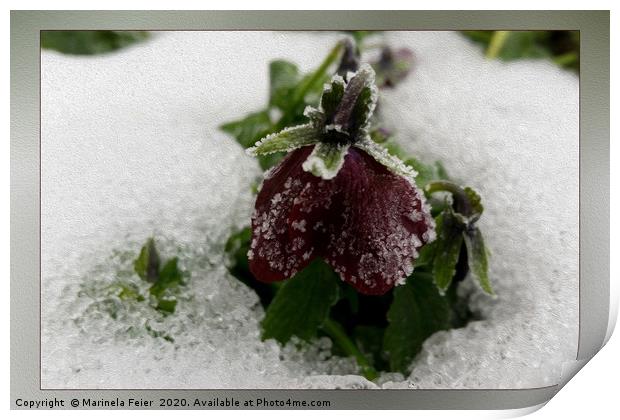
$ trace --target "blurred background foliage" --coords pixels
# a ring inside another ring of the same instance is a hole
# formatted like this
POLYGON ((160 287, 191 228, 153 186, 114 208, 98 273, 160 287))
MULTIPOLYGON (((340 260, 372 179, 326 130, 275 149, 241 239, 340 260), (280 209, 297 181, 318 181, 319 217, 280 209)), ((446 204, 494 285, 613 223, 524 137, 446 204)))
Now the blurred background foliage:
MULTIPOLYGON (((550 59, 558 65, 578 72, 580 60, 580 43, 578 31, 460 31, 463 35, 481 46, 484 53, 487 58, 507 61, 521 59, 550 59)), ((87 55, 106 53, 122 48, 147 39, 149 35, 146 31, 79 31, 41 31, 41 47, 58 51, 66 54, 87 55)), ((371 31, 357 31, 350 33, 358 42, 375 33, 371 31)))
POLYGON ((66 54, 83 55, 90 55, 106 53, 117 50, 146 39, 150 35, 145 31, 111 31, 89 30, 85 31, 77 30, 72 31, 41 31, 41 46, 42 48, 55 50, 66 54))
POLYGON ((580 55, 580 44, 579 31, 463 31, 464 36, 483 46, 485 55, 488 59, 499 59, 507 61, 521 59, 550 59, 561 67, 579 71, 580 55))

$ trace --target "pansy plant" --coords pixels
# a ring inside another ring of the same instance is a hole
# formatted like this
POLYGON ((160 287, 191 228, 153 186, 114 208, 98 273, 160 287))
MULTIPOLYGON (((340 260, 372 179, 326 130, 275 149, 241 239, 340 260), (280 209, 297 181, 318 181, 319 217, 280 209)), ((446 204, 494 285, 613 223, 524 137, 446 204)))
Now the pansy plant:
POLYGON ((374 70, 368 65, 362 65, 357 72, 348 74, 347 80, 336 74, 325 87, 318 108, 307 107, 304 113, 309 119, 308 123, 288 128, 265 137, 247 151, 253 156, 288 151, 287 156, 276 166, 267 172, 257 198, 252 223, 252 241, 248 256, 251 271, 258 280, 272 282, 288 279, 316 258, 321 257, 348 283, 364 294, 382 295, 411 274, 420 248, 435 239, 434 222, 424 196, 415 183, 416 172, 372 140, 369 134, 370 121, 377 102, 374 70))
POLYGON ((331 337, 333 354, 353 356, 365 378, 374 379, 380 370, 408 373, 425 339, 439 330, 463 327, 471 318, 466 298, 455 290, 468 273, 489 294, 493 294, 487 273, 487 252, 477 222, 483 211, 480 198, 472 189, 452 183, 440 162, 430 166, 403 152, 393 140, 393 130, 382 126, 375 112, 379 88, 394 87, 410 71, 412 52, 384 48, 380 62, 359 66, 361 46, 349 39, 338 43, 314 71, 302 76, 293 63, 278 60, 270 64, 270 98, 266 109, 222 126, 223 130, 232 135, 246 149, 266 170, 258 190, 250 227, 232 234, 226 244, 230 273, 257 292, 266 314, 261 322, 263 340, 273 338, 284 345, 294 337, 308 342, 320 334, 331 337), (276 120, 269 119, 274 106, 283 114, 276 120), (335 73, 329 79, 329 68, 335 73))

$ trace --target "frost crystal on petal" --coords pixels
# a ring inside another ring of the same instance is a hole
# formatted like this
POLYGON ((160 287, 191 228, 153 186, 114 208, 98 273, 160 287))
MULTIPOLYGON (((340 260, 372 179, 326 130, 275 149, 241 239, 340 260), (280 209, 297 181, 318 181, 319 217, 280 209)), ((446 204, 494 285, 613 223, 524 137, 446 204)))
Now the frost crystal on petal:
POLYGON ((295 200, 303 191, 307 183, 304 178, 315 178, 314 176, 303 171, 301 165, 311 151, 310 146, 292 152, 278 165, 270 172, 270 178, 264 180, 263 186, 258 195, 252 220, 252 239, 248 255, 249 259, 250 269, 259 280, 268 282, 282 280, 290 277, 308 264, 309 259, 305 260, 300 257, 305 254, 313 255, 312 242, 300 235, 304 233, 294 229, 289 222, 289 216, 295 200), (295 230, 292 235, 289 231, 295 230))
POLYGON ((413 168, 407 165, 399 159, 391 154, 384 148, 375 142, 369 137, 365 137, 355 144, 354 146, 364 151, 374 158, 378 162, 386 167, 396 174, 404 177, 414 185, 415 185, 415 177, 419 174, 413 168))
POLYGON ((413 261, 418 255, 418 249, 428 242, 434 229, 432 219, 425 206, 424 197, 415 186, 402 177, 393 173, 366 153, 353 147, 347 155, 345 164, 334 181, 338 184, 337 193, 333 195, 327 223, 326 248, 323 255, 331 266, 338 272, 343 279, 365 294, 383 294, 407 277, 414 270, 413 261))

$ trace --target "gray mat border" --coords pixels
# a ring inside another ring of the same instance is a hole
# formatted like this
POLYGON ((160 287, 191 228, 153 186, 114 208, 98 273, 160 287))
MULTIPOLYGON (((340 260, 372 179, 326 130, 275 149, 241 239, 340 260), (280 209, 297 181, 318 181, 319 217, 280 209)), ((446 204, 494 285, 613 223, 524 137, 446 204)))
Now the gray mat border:
MULTIPOLYGON (((244 399, 262 397, 331 400, 331 409, 380 408, 446 409, 512 409, 535 406, 547 401, 559 390, 560 385, 541 388, 513 390, 159 390, 41 390, 40 385, 40 72, 39 31, 46 29, 223 30, 450 30, 481 29, 568 29, 581 31, 580 120, 580 301, 579 345, 576 360, 586 361, 600 349, 607 331, 609 308, 609 11, 250 11, 11 11, 11 18, 11 353, 11 406, 16 409, 16 399, 84 398, 139 398, 155 400, 159 398, 233 398, 244 399)), ((567 361, 567 368, 561 382, 565 384, 583 362, 567 361)))

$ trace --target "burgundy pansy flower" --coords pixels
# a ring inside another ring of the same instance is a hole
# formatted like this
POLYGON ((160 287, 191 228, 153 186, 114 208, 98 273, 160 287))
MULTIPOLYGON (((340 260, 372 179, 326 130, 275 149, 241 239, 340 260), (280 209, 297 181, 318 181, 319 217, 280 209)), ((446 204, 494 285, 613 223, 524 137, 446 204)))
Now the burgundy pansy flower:
POLYGON ((304 113, 311 122, 267 136, 248 151, 254 155, 286 151, 290 152, 279 164, 266 173, 262 187, 258 195, 252 220, 252 243, 248 254, 250 269, 257 279, 266 282, 280 281, 291 277, 317 257, 323 258, 343 279, 362 293, 374 295, 384 294, 411 274, 420 247, 434 239, 434 224, 423 195, 414 183, 415 171, 390 154, 370 138, 368 131, 377 96, 373 69, 366 64, 355 73, 350 73, 347 81, 337 75, 325 86, 318 109, 308 107, 304 113))

